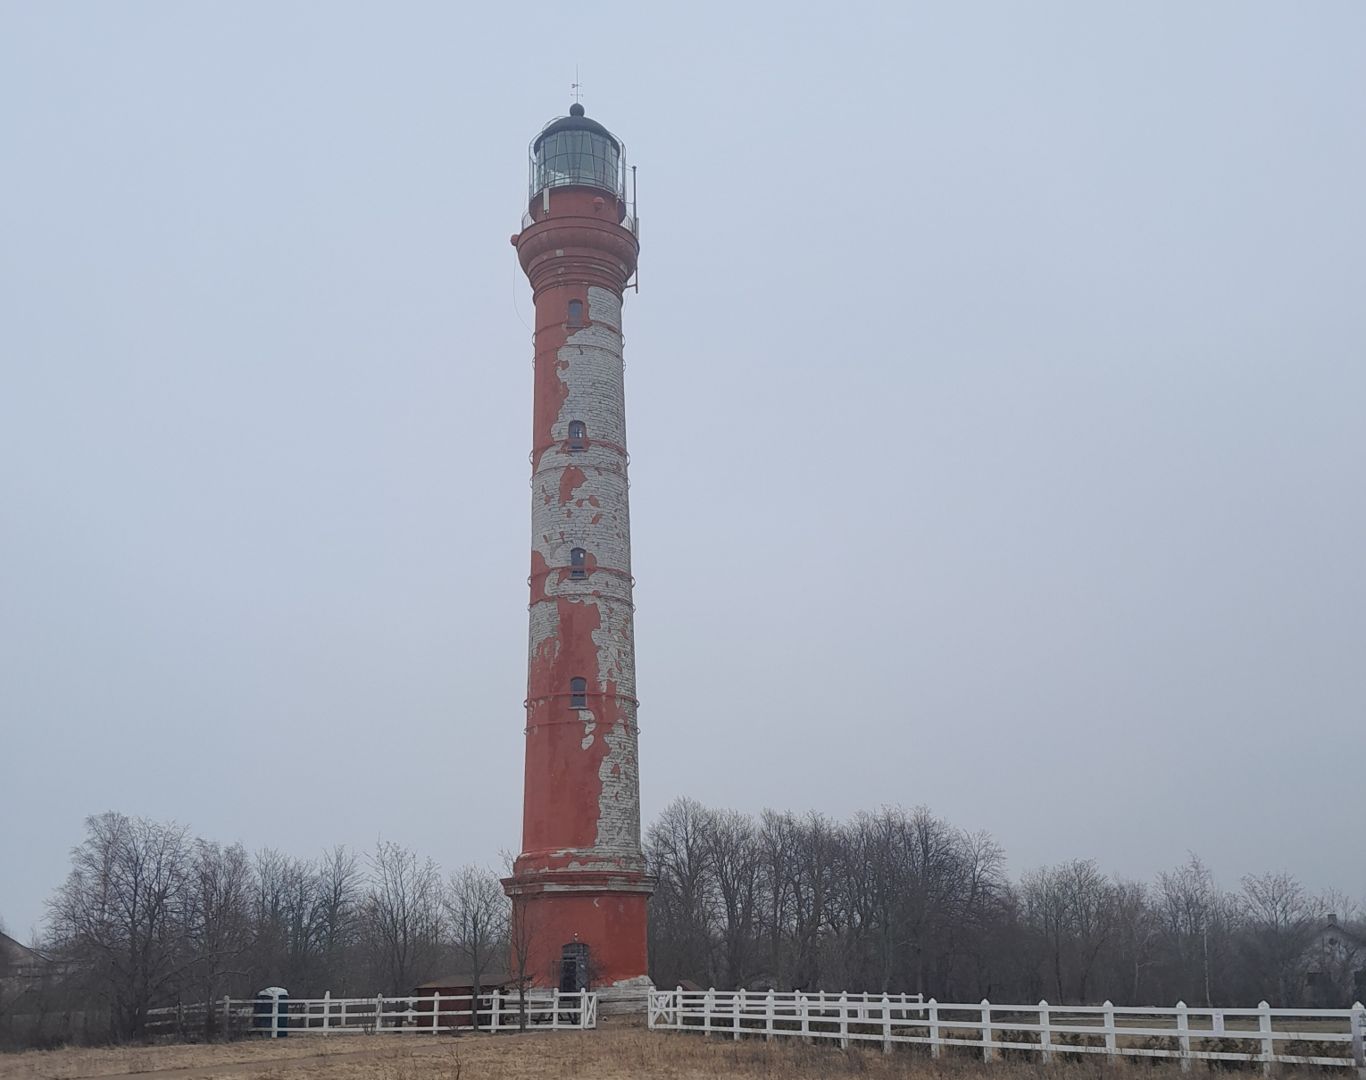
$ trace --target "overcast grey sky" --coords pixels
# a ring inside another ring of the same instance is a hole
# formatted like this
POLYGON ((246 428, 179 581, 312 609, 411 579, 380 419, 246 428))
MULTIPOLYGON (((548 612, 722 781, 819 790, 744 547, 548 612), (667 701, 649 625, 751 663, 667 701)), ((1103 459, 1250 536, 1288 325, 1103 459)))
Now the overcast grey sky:
POLYGON ((1199 852, 1227 885, 1246 872, 1281 868, 1364 897, 1366 659, 1366 63, 1366 6, 1357 2, 796 4, 72 3, 0 3, 0 788, 0 918, 23 937, 39 919, 88 814, 110 809, 188 823, 200 835, 311 856, 335 842, 404 841, 451 867, 519 846, 529 528, 530 296, 508 241, 524 209, 526 142, 566 107, 577 63, 589 113, 620 133, 640 171, 641 291, 625 304, 645 819, 684 793, 714 805, 852 811, 920 802, 1005 844, 1013 872, 1077 855, 1143 878, 1199 852))

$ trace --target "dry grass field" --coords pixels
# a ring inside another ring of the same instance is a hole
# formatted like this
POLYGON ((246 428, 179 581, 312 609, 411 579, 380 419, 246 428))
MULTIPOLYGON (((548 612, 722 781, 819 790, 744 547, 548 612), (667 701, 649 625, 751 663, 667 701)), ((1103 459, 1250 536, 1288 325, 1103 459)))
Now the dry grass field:
POLYGON ((272 1067, 286 1063, 289 1059, 354 1054, 357 1050, 374 1048, 362 1036, 342 1039, 311 1038, 269 1041, 246 1041, 207 1045, 164 1044, 130 1047, 78 1047, 0 1055, 0 1078, 49 1078, 53 1080, 74 1080, 79 1077, 142 1075, 189 1069, 234 1068, 243 1071, 223 1075, 267 1075, 251 1072, 257 1062, 270 1062, 272 1067))
POLYGON ((78 1080, 82 1078, 135 1076, 143 1080, 211 1080, 215 1078, 289 1080, 561 1080, 578 1077, 596 1080, 743 1080, 797 1078, 815 1080, 915 1078, 919 1080, 1088 1080, 1103 1074, 1113 1080, 1132 1072, 1135 1080, 1172 1080, 1181 1075, 1177 1067, 1103 1063, 1097 1057, 1046 1068, 1031 1063, 997 1062, 987 1065, 964 1058, 933 1059, 902 1049, 885 1057, 876 1046, 842 1050, 832 1045, 805 1045, 796 1040, 732 1040, 677 1033, 649 1033, 642 1024, 608 1020, 598 1032, 428 1038, 393 1036, 306 1037, 205 1046, 168 1045, 133 1048, 76 1048, 0 1056, 0 1080, 78 1080))

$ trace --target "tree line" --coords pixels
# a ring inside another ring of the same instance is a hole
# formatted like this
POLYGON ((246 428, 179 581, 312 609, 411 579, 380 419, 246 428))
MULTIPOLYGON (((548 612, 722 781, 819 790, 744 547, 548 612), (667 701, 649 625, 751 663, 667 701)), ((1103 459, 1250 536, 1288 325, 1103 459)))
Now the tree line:
MULTIPOLYGON (((1003 850, 989 835, 958 829, 925 809, 884 808, 840 823, 823 816, 766 811, 757 817, 679 799, 647 831, 647 857, 660 882, 651 904, 651 957, 657 986, 689 981, 702 986, 921 993, 939 1000, 1143 1004, 1248 1005, 1264 1000, 1288 1008, 1307 1003, 1305 963, 1331 914, 1342 917, 1347 934, 1366 939, 1357 907, 1337 894, 1315 895, 1286 873, 1248 875, 1237 890, 1223 890, 1196 855, 1150 883, 1110 877, 1092 859, 1076 859, 1009 878, 1003 850)), ((1359 953, 1338 976, 1340 996, 1352 994, 1351 977, 1366 961, 1359 953)))
POLYGON ((53 960, 52 977, 40 982, 10 980, 7 995, 0 989, 0 1021, 10 1012, 9 1040, 24 1041, 24 1030, 46 1038, 137 1039, 146 1034, 149 1010, 171 1004, 246 997, 269 985, 282 985, 295 996, 403 994, 426 980, 459 972, 479 977, 506 965, 508 904, 495 872, 469 865, 446 877, 434 862, 397 843, 383 841, 362 855, 337 846, 316 859, 298 859, 268 848, 249 854, 243 847, 194 838, 184 826, 108 813, 87 819, 85 840, 73 850, 71 872, 50 900, 43 950, 53 960))
MULTIPOLYGON (((1305 1002, 1303 958, 1332 911, 1366 939, 1355 908, 1337 895, 1314 895, 1287 874, 1245 876, 1237 890, 1223 890, 1196 856, 1148 883, 1107 876, 1093 860, 1077 859, 1010 878, 1001 847, 989 835, 958 829, 925 809, 887 808, 845 820, 770 811, 754 816, 678 799, 646 831, 645 854, 658 883, 649 911, 651 975, 656 984, 919 993, 945 1000, 1160 1003, 1296 1006, 1305 1002)), ((475 980, 519 966, 508 901, 493 869, 467 865, 446 876, 434 861, 392 841, 360 854, 338 846, 311 860, 197 838, 181 825, 109 813, 89 818, 67 878, 50 899, 42 949, 53 960, 51 979, 0 979, 0 1038, 140 1038, 146 1033, 149 1009, 180 1003, 249 996, 267 985, 283 985, 295 996, 399 994, 433 978, 464 972, 475 980)))

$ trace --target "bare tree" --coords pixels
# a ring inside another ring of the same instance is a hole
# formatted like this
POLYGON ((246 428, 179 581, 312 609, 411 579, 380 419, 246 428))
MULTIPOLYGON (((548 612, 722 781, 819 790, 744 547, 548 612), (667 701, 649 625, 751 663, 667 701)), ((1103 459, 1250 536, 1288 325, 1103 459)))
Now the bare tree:
POLYGON ((1127 1000, 1133 1002, 1142 1000, 1141 991, 1144 975, 1156 962, 1156 948, 1159 938, 1158 920, 1150 902, 1148 888, 1143 882, 1125 881, 1116 883, 1114 890, 1114 923, 1117 960, 1128 977, 1125 986, 1127 1000))
POLYGON ((87 839, 73 851, 71 874, 49 904, 53 933, 93 982, 96 993, 108 1003, 117 1035, 136 1038, 143 1037, 148 1010, 168 993, 195 960, 182 932, 190 877, 190 851, 186 830, 176 824, 162 824, 110 812, 86 819, 87 839))
POLYGON ((833 924, 839 886, 835 878, 836 855, 842 845, 842 838, 837 827, 824 816, 812 813, 803 818, 799 825, 801 840, 794 857, 787 862, 792 900, 792 919, 789 938, 793 955, 792 968, 796 985, 815 988, 820 982, 821 933, 833 924))
POLYGON ((363 890, 363 878, 355 855, 339 845, 324 853, 318 864, 316 889, 318 946, 327 989, 344 993, 351 989, 356 973, 348 959, 352 957, 360 940, 363 890))
POLYGON ((1062 866, 1061 882, 1068 915, 1069 929, 1073 938, 1076 974, 1076 999, 1080 1002, 1087 1002, 1091 978, 1099 953, 1108 941, 1114 930, 1116 896, 1114 886, 1099 870, 1093 860, 1072 860, 1062 866))
POLYGON ((1097 957, 1114 930, 1116 896, 1115 888, 1098 869, 1094 861, 1077 859, 1025 875, 1022 884, 1027 919, 1046 943, 1055 992, 1059 1001, 1067 1000, 1067 984, 1073 985, 1075 1001, 1086 1002, 1097 957), (1072 977, 1065 980, 1065 970, 1072 977))
POLYGON ((534 975, 531 965, 541 943, 542 931, 536 905, 528 904, 526 896, 517 896, 512 899, 509 927, 509 953, 513 969, 511 973, 517 985, 519 1005, 519 1031, 525 1031, 527 1026, 527 992, 534 975))
POLYGON ((1207 1008, 1212 1005, 1216 961, 1220 956, 1223 903, 1210 871, 1196 854, 1191 853, 1186 863, 1171 872, 1159 875, 1157 894, 1157 914, 1169 966, 1174 968, 1174 994, 1184 1000, 1200 1000, 1207 1008))
POLYGON ((320 949, 321 909, 319 891, 319 878, 315 864, 308 860, 290 859, 286 864, 283 885, 283 912, 286 944, 285 965, 287 984, 292 983, 311 993, 321 990, 316 981, 320 949))
POLYGON ((713 814, 705 823, 703 840, 709 864, 714 874, 718 899, 724 970, 723 985, 742 988, 753 973, 752 960, 759 903, 758 865, 760 856, 751 819, 732 810, 713 814))
POLYGON ((1244 957, 1261 988, 1264 998, 1276 1005, 1292 1007, 1299 1003, 1298 964, 1324 919, 1323 901, 1309 895, 1292 875, 1285 873, 1268 873, 1243 877, 1241 901, 1246 921, 1243 939, 1244 957))
POLYGON ((380 841, 370 857, 371 883, 365 906, 366 918, 377 949, 378 971, 392 993, 403 993, 429 974, 437 953, 441 929, 441 880, 436 865, 429 859, 421 861, 413 851, 395 843, 380 841))
POLYGON ((1057 869, 1041 868, 1024 875, 1020 884, 1026 921, 1045 944, 1053 981, 1054 1001, 1064 1001, 1064 959, 1070 944, 1070 933, 1066 896, 1057 869))
POLYGON ((294 992, 319 992, 327 987, 318 986, 319 968, 321 964, 323 907, 322 882, 318 869, 312 862, 291 857, 269 848, 258 851, 255 861, 255 912, 256 925, 255 968, 262 979, 288 987, 294 992))
POLYGON ((509 905, 498 878, 493 872, 481 867, 468 866, 452 875, 445 892, 444 903, 456 949, 467 964, 473 981, 474 1009, 481 994, 483 977, 488 973, 496 957, 506 957, 509 913, 509 905))
POLYGON ((900 815, 900 848, 904 854, 903 889, 904 903, 898 916, 905 928, 911 952, 912 984, 916 991, 926 995, 932 992, 931 979, 943 978, 951 958, 940 954, 940 942, 951 942, 951 930, 963 907, 967 886, 964 835, 922 806, 907 815, 900 815))
MULTIPOLYGON (((242 973, 240 964, 252 943, 251 908, 252 870, 246 851, 239 845, 224 847, 199 839, 195 844, 187 892, 185 931, 193 962, 190 975, 200 1000, 211 1001, 220 996, 229 977, 242 973)), ((206 1012, 206 1024, 210 1035, 218 1015, 215 1009, 206 1012)))
POLYGON ((708 837, 709 811, 693 800, 682 797, 669 804, 646 833, 645 852, 651 870, 659 879, 651 907, 652 918, 657 919, 668 943, 658 961, 676 977, 700 978, 713 981, 711 949, 711 918, 714 883, 708 837))
POLYGON ((1007 907, 1008 888, 1004 872, 1005 854, 1001 846, 985 831, 959 833, 960 889, 955 908, 944 930, 944 937, 953 951, 950 960, 957 961, 960 948, 968 967, 966 974, 971 993, 987 995, 992 991, 993 972, 1004 969, 1006 933, 1014 926, 1007 907))
POLYGON ((761 815, 759 829, 759 870, 764 892, 762 915, 762 932, 766 940, 769 976, 780 987, 786 988, 792 985, 790 951, 786 944, 795 906, 792 883, 795 877, 792 867, 796 860, 801 841, 801 827, 794 815, 765 810, 761 815))

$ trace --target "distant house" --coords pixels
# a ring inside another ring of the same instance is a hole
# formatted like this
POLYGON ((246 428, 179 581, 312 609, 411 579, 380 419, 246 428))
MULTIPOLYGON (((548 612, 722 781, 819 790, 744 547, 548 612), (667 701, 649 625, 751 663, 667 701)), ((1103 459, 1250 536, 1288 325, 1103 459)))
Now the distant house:
POLYGON ((57 977, 65 973, 65 965, 36 950, 30 948, 5 934, 0 932, 0 1014, 20 1007, 20 1003, 47 987, 57 977))
POLYGON ((58 965, 54 960, 42 953, 23 945, 8 935, 0 931, 0 980, 19 982, 27 980, 37 980, 53 974, 58 965))
POLYGON ((1329 915, 1323 926, 1319 928, 1303 955, 1303 961, 1306 996, 1311 1007, 1324 1008, 1341 1008, 1366 999, 1366 935, 1339 922, 1336 915, 1329 915))

